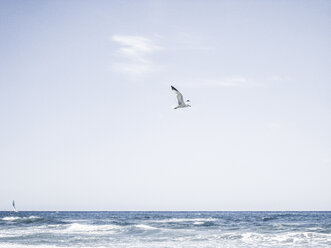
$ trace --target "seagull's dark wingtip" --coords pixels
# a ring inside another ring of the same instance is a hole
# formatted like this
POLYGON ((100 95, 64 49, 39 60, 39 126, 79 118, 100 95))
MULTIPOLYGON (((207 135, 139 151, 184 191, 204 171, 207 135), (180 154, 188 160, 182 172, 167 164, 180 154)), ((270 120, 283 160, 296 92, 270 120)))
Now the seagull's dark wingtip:
POLYGON ((175 87, 171 86, 172 91, 173 90, 174 90, 178 91, 177 90, 175 87))

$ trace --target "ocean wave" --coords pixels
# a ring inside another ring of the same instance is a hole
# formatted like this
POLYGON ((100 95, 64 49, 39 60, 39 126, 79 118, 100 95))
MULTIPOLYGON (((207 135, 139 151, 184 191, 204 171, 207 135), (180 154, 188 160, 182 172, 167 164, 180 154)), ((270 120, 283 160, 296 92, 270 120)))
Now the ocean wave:
POLYGON ((41 217, 32 215, 30 216, 7 216, 0 218, 0 226, 7 225, 33 225, 52 225, 65 224, 67 223, 57 218, 49 217, 41 217))
POLYGON ((21 219, 21 217, 17 217, 9 216, 10 217, 5 217, 1 218, 1 220, 6 221, 12 221, 16 220, 21 219))
POLYGON ((57 248, 60 246, 54 245, 44 245, 46 244, 38 245, 32 245, 20 244, 4 243, 0 243, 0 248, 57 248))
POLYGON ((217 219, 213 218, 170 218, 168 219, 156 220, 153 222, 166 223, 170 223, 187 222, 208 222, 217 221, 217 219))
POLYGON ((91 212, 64 212, 56 214, 49 212, 12 213, 0 212, 0 248, 37 248, 70 247, 74 248, 103 247, 125 248, 130 247, 139 248, 172 247, 190 248, 195 247, 237 247, 254 248, 258 247, 273 248, 281 248, 298 247, 313 248, 317 247, 322 248, 331 247, 331 227, 330 223, 331 213, 324 214, 304 213, 300 215, 296 213, 292 216, 283 218, 276 214, 260 213, 203 213, 199 216, 195 213, 167 213, 161 212, 151 213, 139 212, 135 213, 91 212), (272 216, 276 216, 276 220, 264 219, 272 216))
POLYGON ((28 221, 39 220, 43 219, 43 218, 35 216, 24 217, 10 216, 6 216, 8 217, 4 217, 0 220, 7 221, 28 221))
POLYGON ((205 223, 201 221, 200 221, 196 221, 192 224, 197 225, 201 225, 205 223))
POLYGON ((87 224, 75 223, 71 223, 65 230, 65 231, 74 232, 80 232, 78 233, 85 232, 93 232, 108 231, 121 229, 121 227, 116 225, 109 224, 105 225, 99 225, 87 224))
POLYGON ((139 225, 135 225, 135 227, 146 230, 154 230, 158 229, 158 228, 143 224, 137 224, 139 225))
POLYGON ((277 219, 279 217, 273 216, 264 216, 263 218, 262 216, 262 221, 268 221, 277 219))
POLYGON ((286 232, 274 234, 254 233, 249 232, 247 233, 243 233, 242 235, 242 239, 245 243, 250 244, 258 243, 275 244, 282 244, 280 243, 287 244, 302 244, 313 243, 311 242, 317 243, 329 240, 330 243, 330 241, 331 235, 312 232, 286 232))
POLYGON ((240 233, 232 232, 234 233, 226 233, 219 235, 218 234, 218 239, 225 240, 236 240, 244 238, 242 237, 244 236, 240 233))

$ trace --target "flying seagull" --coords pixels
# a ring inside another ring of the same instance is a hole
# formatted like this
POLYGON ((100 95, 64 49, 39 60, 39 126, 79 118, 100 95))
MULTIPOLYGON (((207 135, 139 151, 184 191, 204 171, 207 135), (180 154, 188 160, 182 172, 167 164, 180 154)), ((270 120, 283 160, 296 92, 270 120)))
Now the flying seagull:
POLYGON ((173 109, 175 109, 188 107, 192 107, 187 103, 190 103, 190 101, 188 100, 185 102, 184 103, 183 96, 175 87, 171 86, 171 89, 175 92, 176 96, 177 94, 178 106, 173 109))

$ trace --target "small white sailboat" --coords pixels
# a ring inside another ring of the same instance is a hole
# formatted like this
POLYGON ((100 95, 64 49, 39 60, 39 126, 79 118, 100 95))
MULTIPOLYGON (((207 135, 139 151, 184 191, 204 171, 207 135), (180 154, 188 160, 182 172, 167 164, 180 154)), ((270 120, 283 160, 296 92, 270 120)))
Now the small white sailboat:
POLYGON ((13 210, 14 212, 18 212, 16 209, 15 205, 15 201, 13 200, 12 204, 13 210))

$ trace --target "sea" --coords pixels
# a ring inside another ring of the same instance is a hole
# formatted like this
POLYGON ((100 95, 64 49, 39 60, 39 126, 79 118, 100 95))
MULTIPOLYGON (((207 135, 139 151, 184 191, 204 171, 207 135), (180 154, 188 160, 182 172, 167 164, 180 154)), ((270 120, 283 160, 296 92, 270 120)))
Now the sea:
POLYGON ((119 247, 188 247, 249 247, 331 247, 331 212, 236 212, 217 211, 207 212, 203 211, 175 212, 155 212, 151 211, 143 212, 138 211, 128 212, 97 211, 93 212, 33 212, 24 211, 16 213, 12 212, 0 212, 0 248, 7 248, 36 247, 40 248, 61 247, 119 247))

